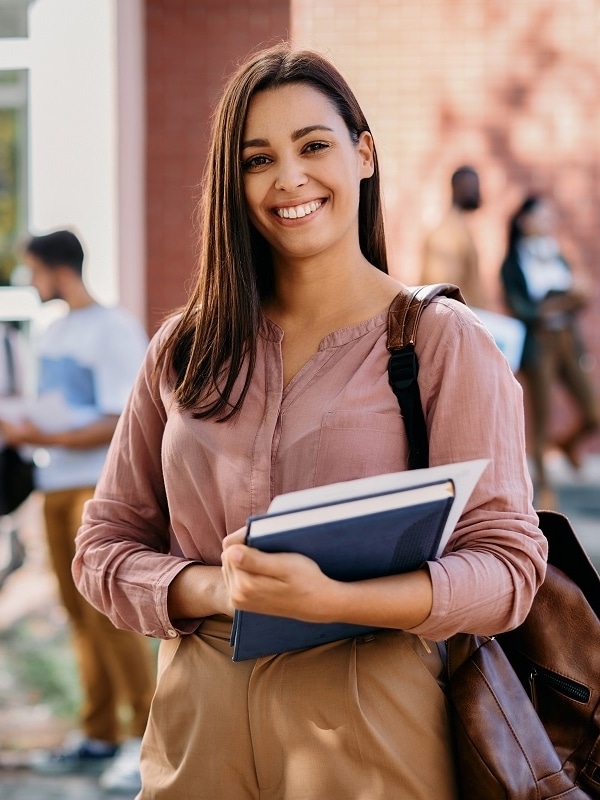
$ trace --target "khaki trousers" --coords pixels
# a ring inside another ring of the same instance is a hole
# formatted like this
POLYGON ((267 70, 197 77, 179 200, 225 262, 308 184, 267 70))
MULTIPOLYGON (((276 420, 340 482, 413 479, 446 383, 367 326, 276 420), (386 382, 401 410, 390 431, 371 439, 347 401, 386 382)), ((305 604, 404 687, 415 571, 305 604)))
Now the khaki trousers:
POLYGON ((142 789, 136 800, 433 800, 457 800, 449 721, 445 696, 433 673, 441 669, 440 656, 428 656, 419 638, 405 633, 387 631, 294 653, 233 663, 229 643, 231 620, 223 616, 206 619, 198 634, 160 643, 158 685, 142 747, 142 789), (425 663, 433 657, 433 668, 425 663))
POLYGON ((57 578, 60 598, 67 612, 72 629, 73 645, 79 668, 82 690, 81 727, 86 736, 116 743, 129 736, 141 737, 146 727, 151 700, 155 686, 155 660, 148 640, 141 635, 115 628, 106 616, 95 609, 78 593, 71 572, 71 565, 75 551, 74 540, 81 521, 83 505, 93 494, 93 487, 80 488, 46 493, 44 500, 44 514, 50 560, 57 578))

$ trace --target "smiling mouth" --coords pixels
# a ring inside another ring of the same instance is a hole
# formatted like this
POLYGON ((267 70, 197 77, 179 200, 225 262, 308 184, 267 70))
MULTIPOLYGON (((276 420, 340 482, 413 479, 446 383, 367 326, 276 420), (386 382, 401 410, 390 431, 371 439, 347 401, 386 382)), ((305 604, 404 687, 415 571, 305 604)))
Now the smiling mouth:
POLYGON ((309 215, 320 208, 322 205, 322 200, 312 201, 308 203, 292 207, 279 208, 274 211, 280 218, 289 219, 295 219, 304 217, 309 215))

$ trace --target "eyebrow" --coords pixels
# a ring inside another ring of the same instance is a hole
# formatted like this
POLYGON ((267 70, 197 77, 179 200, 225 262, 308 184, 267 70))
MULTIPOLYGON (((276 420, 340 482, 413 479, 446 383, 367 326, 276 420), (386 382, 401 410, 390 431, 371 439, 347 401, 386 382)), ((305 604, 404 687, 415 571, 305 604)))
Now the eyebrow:
MULTIPOLYGON (((332 128, 321 124, 307 126, 293 132, 291 138, 294 142, 315 131, 323 131, 334 132, 332 128)), ((269 145, 269 140, 257 138, 243 142, 242 141, 241 150, 249 147, 265 147, 269 145)))

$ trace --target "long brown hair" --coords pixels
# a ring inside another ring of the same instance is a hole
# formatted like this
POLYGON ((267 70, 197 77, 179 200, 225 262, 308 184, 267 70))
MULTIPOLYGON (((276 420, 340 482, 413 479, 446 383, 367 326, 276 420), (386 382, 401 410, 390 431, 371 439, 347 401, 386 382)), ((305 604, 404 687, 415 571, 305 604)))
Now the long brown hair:
MULTIPOLYGON (((271 253, 267 242, 250 223, 246 208, 240 151, 246 115, 252 97, 259 91, 292 83, 309 83, 329 98, 346 124, 352 139, 357 143, 360 133, 371 130, 358 103, 345 80, 331 63, 318 53, 306 50, 294 51, 289 44, 284 43, 255 54, 229 79, 212 120, 212 131, 198 212, 200 221, 200 253, 195 285, 179 320, 159 352, 158 363, 168 359, 174 373, 174 396, 182 408, 193 409, 196 417, 226 420, 240 409, 246 395, 254 369, 262 300, 273 291, 274 281, 271 253), (247 355, 248 364, 243 387, 237 398, 232 398, 233 385, 241 372, 247 355)), ((361 181, 359 209, 359 240, 362 253, 378 269, 387 272, 387 265, 378 161, 374 152, 374 171, 372 177, 361 181)))

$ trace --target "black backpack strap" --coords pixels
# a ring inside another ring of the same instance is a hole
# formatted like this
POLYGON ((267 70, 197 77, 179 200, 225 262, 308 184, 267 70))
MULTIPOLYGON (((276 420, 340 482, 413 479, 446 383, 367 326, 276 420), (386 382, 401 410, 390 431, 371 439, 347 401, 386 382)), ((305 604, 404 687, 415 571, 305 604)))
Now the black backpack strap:
POLYGON ((389 380, 398 401, 405 423, 409 446, 409 469, 422 468, 429 466, 429 451, 427 430, 420 397, 418 382, 418 362, 415 351, 416 335, 420 318, 424 309, 434 297, 445 296, 465 303, 458 287, 452 284, 432 284, 428 285, 405 287, 396 297, 389 308, 387 349, 391 352, 388 368, 389 380))

